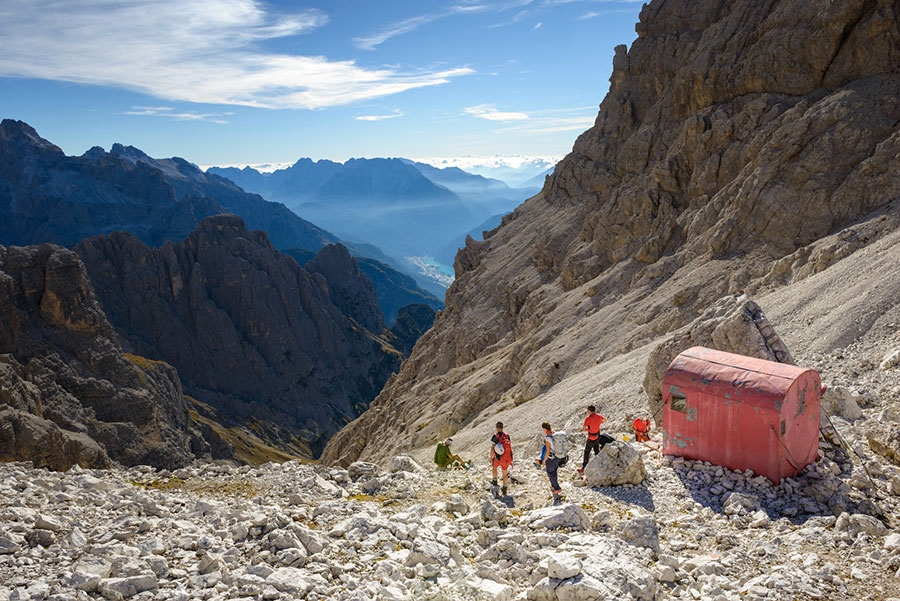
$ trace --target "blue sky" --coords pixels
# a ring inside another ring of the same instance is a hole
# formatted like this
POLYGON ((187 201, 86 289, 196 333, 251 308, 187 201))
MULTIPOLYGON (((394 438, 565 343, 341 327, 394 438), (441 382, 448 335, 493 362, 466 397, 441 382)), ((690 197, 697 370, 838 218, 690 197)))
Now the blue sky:
POLYGON ((575 138, 592 124, 608 87, 614 46, 633 42, 641 1, 553 0, 461 0, 454 2, 375 0, 298 1, 216 0, 2 0, 0 14, 0 117, 23 120, 70 155, 79 155, 94 145, 108 149, 115 142, 132 145, 157 158, 180 156, 199 165, 289 164, 302 157, 343 161, 353 157, 402 157, 425 160, 510 156, 559 158, 570 151, 575 138))

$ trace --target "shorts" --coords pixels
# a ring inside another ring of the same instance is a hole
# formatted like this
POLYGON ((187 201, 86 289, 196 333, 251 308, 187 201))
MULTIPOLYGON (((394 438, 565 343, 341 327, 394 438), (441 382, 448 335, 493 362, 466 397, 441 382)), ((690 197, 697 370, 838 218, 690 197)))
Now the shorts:
POLYGON ((499 467, 504 470, 508 470, 512 463, 512 457, 505 454, 499 458, 495 454, 492 460, 492 467, 499 467))

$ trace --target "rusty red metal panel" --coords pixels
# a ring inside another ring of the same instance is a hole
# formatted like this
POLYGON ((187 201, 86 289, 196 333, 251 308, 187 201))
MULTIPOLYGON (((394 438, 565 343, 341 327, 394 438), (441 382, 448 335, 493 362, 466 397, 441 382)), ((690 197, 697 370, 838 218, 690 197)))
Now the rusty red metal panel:
POLYGON ((820 382, 818 374, 813 370, 700 347, 694 347, 683 352, 670 364, 663 381, 663 413, 664 453, 692 459, 704 460, 733 469, 751 469, 777 483, 781 478, 793 476, 816 458, 818 450, 818 431, 820 382))

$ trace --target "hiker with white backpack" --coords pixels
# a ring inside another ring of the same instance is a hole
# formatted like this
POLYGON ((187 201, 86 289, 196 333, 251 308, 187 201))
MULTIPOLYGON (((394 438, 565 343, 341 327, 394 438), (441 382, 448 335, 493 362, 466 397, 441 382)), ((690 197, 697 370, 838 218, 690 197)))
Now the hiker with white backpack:
POLYGON ((503 431, 503 423, 498 421, 495 426, 496 432, 491 438, 490 462, 492 467, 492 478, 491 483, 495 496, 497 495, 496 488, 498 484, 498 467, 502 473, 502 484, 501 493, 504 497, 508 492, 509 476, 508 472, 512 464, 513 460, 511 443, 509 435, 503 431))
POLYGON ((562 431, 554 433, 549 423, 545 422, 541 425, 544 436, 543 446, 539 457, 535 458, 536 463, 546 468, 554 503, 560 503, 562 492, 558 480, 558 469, 568 461, 568 441, 566 433, 562 431))

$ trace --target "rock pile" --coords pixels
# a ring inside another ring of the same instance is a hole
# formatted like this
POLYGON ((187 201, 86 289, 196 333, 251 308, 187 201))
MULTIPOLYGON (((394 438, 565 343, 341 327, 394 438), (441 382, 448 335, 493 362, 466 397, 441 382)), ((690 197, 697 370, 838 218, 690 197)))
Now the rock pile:
POLYGON ((546 475, 536 469, 515 467, 511 495, 496 500, 487 490, 488 466, 460 472, 425 469, 407 456, 395 457, 385 469, 371 463, 354 462, 348 469, 292 462, 251 468, 209 463, 168 472, 145 467, 50 472, 22 463, 0 464, 0 601, 118 599, 144 600, 396 600, 405 599, 576 601, 592 599, 640 600, 887 599, 899 595, 900 535, 896 531, 900 469, 867 456, 865 470, 824 440, 822 458, 799 476, 774 487, 766 478, 660 455, 658 440, 642 445, 618 441, 641 455, 646 477, 639 485, 587 487, 570 464, 562 470, 566 502, 550 506, 546 475))

